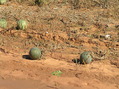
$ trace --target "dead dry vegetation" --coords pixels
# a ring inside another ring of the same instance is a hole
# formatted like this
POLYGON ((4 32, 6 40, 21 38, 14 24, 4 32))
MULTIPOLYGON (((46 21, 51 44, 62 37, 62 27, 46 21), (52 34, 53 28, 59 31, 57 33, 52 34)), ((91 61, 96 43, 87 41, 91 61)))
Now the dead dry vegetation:
MULTIPOLYGON (((65 88, 74 89, 79 89, 79 87, 82 89, 100 89, 104 88, 111 89, 118 89, 119 87, 119 56, 119 0, 8 0, 4 5, 0 5, 0 18, 6 19, 8 23, 7 29, 0 28, 0 49, 1 53, 0 64, 0 71, 1 69, 0 76, 4 79, 13 79, 17 80, 22 79, 31 80, 38 80, 42 79, 43 81, 42 83, 44 86, 39 87, 36 82, 32 89, 37 89, 36 86, 37 85, 38 89, 51 89, 49 88, 58 89, 67 89, 65 88), (72 60, 75 59, 79 59, 80 54, 85 51, 91 51, 94 59, 93 63, 86 65, 75 64, 72 60), (37 47, 42 49, 43 55, 41 59, 37 61, 27 60, 23 60, 25 55, 28 55, 29 50, 33 47, 37 47), (25 19, 28 23, 28 28, 24 30, 19 30, 15 27, 17 27, 17 21, 21 19, 25 19), (57 70, 62 70, 63 74, 61 78, 50 75, 50 73, 57 70), (61 82, 65 80, 67 81, 64 84, 61 82), (91 84, 94 83, 95 85, 91 84)), ((4 83, 0 89, 13 89, 13 87, 6 88, 4 83)), ((8 80, 7 82, 8 86, 10 86, 8 80)), ((22 89, 28 89, 26 88, 19 88, 22 89)))

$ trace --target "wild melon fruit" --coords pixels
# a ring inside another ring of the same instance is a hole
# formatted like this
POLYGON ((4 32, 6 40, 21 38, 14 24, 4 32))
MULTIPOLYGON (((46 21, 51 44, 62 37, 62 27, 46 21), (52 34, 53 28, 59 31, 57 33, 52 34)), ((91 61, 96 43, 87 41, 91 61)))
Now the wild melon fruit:
POLYGON ((4 19, 0 19, 0 27, 2 28, 6 28, 7 26, 7 21, 4 19))
POLYGON ((21 19, 21 21, 20 19, 17 23, 18 27, 17 25, 18 29, 24 30, 25 29, 27 29, 27 25, 28 25, 27 21, 21 19))
POLYGON ((1 5, 7 2, 7 0, 0 0, 0 3, 1 5))
POLYGON ((83 52, 80 56, 80 63, 83 64, 87 64, 91 63, 93 59, 91 53, 92 52, 85 51, 87 52, 83 52))
POLYGON ((41 50, 39 48, 33 47, 35 48, 31 48, 29 54, 30 58, 34 60, 42 58, 41 57, 41 50))

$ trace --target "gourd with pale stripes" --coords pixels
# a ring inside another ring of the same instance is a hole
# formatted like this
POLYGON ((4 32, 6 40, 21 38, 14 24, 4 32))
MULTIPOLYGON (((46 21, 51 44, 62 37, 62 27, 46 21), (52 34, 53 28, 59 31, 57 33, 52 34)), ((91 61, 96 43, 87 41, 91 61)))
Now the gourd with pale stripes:
POLYGON ((83 52, 80 56, 80 63, 83 64, 88 64, 92 62, 92 56, 90 52, 83 52))
POLYGON ((29 54, 30 58, 34 60, 42 58, 41 57, 41 50, 39 48, 33 47, 35 48, 31 48, 29 54))
POLYGON ((19 20, 17 24, 18 24, 18 29, 25 30, 23 29, 27 29, 27 25, 28 25, 27 21, 23 20, 19 20))
POLYGON ((0 3, 1 5, 7 2, 7 0, 0 0, 0 3))
POLYGON ((4 19, 0 19, 0 27, 2 28, 6 28, 7 26, 7 21, 4 19))

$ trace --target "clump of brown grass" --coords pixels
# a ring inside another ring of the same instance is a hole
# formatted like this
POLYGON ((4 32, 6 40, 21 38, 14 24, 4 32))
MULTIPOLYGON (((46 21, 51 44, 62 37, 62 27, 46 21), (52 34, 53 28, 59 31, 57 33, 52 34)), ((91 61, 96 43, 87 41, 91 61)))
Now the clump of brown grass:
POLYGON ((70 3, 72 3, 74 7, 85 8, 98 7, 104 8, 108 8, 112 7, 117 6, 119 5, 119 0, 70 0, 70 3))

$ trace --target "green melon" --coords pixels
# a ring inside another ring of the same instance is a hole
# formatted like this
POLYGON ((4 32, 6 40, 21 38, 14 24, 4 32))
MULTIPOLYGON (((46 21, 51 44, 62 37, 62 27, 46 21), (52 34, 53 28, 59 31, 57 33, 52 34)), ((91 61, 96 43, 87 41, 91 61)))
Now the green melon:
POLYGON ((0 4, 3 4, 7 2, 7 0, 0 0, 0 4))
POLYGON ((91 53, 89 52, 83 52, 80 56, 80 63, 83 64, 87 64, 91 63, 93 59, 91 53))
POLYGON ((0 19, 0 27, 2 28, 6 28, 7 26, 7 21, 4 19, 0 19))
POLYGON ((36 59, 40 59, 41 57, 41 50, 39 48, 33 47, 35 48, 31 48, 29 54, 31 59, 36 60, 36 59))
POLYGON ((18 21, 17 26, 18 24, 18 29, 25 30, 23 29, 27 29, 27 25, 28 25, 27 21, 21 19, 21 20, 18 21))

